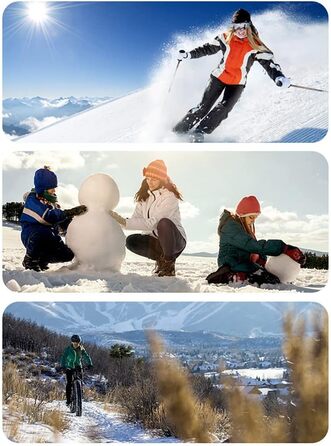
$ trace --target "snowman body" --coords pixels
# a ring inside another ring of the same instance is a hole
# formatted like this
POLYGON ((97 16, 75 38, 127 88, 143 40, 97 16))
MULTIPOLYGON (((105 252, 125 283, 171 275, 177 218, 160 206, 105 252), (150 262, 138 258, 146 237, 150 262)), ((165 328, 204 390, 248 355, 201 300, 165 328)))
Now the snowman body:
POLYGON ((66 237, 66 243, 72 250, 80 265, 97 270, 110 270, 115 272, 120 270, 123 261, 125 257, 125 236, 123 231, 119 224, 110 216, 109 211, 115 208, 119 201, 119 191, 117 185, 110 175, 98 173, 90 176, 82 183, 79 192, 79 204, 87 206, 88 210, 85 214, 74 218, 68 227, 66 237))
POLYGON ((298 276, 301 268, 299 263, 295 261, 286 254, 281 254, 278 256, 269 256, 265 267, 267 271, 277 276, 282 283, 290 283, 294 281, 298 276))

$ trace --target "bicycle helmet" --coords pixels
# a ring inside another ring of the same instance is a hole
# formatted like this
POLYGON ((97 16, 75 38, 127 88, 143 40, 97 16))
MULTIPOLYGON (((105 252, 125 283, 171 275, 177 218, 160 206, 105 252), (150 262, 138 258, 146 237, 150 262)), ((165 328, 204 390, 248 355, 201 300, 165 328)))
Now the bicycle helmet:
POLYGON ((71 342, 75 342, 80 343, 81 341, 81 337, 78 335, 72 335, 71 338, 71 342))

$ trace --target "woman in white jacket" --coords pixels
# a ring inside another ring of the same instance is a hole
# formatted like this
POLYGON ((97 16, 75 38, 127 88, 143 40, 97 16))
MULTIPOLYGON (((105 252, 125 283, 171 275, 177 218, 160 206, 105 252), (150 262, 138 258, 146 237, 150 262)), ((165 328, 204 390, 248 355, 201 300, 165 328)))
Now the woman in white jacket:
POLYGON ((133 234, 127 237, 126 242, 126 247, 131 251, 137 254, 151 259, 156 261, 156 266, 154 272, 159 276, 175 276, 175 263, 176 259, 182 252, 186 245, 186 235, 180 219, 179 200, 183 200, 176 186, 172 182, 167 174, 167 168, 165 164, 162 160, 155 160, 148 165, 143 171, 144 180, 135 196, 136 206, 134 213, 130 218, 124 218, 112 210, 111 213, 112 217, 128 230, 140 230, 145 231, 141 234, 133 234))

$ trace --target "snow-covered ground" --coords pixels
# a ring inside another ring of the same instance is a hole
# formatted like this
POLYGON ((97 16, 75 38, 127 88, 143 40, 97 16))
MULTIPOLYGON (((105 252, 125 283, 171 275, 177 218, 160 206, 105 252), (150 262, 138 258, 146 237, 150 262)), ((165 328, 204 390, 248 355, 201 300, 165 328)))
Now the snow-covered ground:
POLYGON ((248 369, 236 369, 226 370, 221 373, 225 374, 234 375, 239 375, 243 377, 254 378, 254 379, 258 377, 262 380, 275 379, 282 379, 283 375, 283 373, 287 370, 284 368, 275 368, 261 369, 252 368, 248 369))
POLYGON ((180 256, 176 264, 177 268, 177 276, 160 278, 150 275, 155 263, 128 252, 122 266, 121 273, 111 273, 107 271, 96 271, 79 268, 73 264, 61 265, 50 265, 50 270, 40 273, 24 269, 21 264, 25 251, 20 239, 20 231, 18 226, 3 226, 3 280, 7 287, 13 291, 30 292, 155 292, 264 292, 279 292, 285 290, 295 292, 313 292, 318 291, 327 284, 328 272, 323 270, 302 269, 298 278, 293 284, 265 285, 260 288, 250 285, 243 284, 221 285, 208 285, 205 278, 208 274, 216 269, 216 258, 211 258, 180 256))
MULTIPOLYGON (((36 423, 32 424, 24 423, 20 424, 16 436, 20 442, 27 443, 33 443, 40 442, 47 443, 51 442, 64 443, 96 442, 101 443, 115 442, 118 443, 168 443, 179 442, 175 437, 161 437, 154 433, 146 431, 138 425, 124 422, 120 413, 113 407, 109 405, 109 410, 105 410, 103 403, 93 402, 83 402, 83 416, 78 418, 75 414, 71 414, 66 406, 64 401, 55 401, 45 405, 45 410, 53 410, 55 409, 64 413, 66 418, 69 423, 69 427, 61 434, 53 432, 51 428, 43 424, 36 423)), ((5 406, 3 409, 3 428, 5 433, 8 432, 9 426, 14 420, 13 415, 9 415, 8 410, 5 406)))
MULTIPOLYGON (((137 143, 168 142, 187 142, 187 138, 179 138, 170 131, 189 109, 197 105, 200 101, 211 71, 217 66, 220 60, 220 54, 182 62, 178 70, 171 92, 168 91, 176 64, 177 50, 183 48, 190 50, 212 40, 222 30, 226 30, 226 23, 218 26, 176 36, 174 41, 168 45, 168 50, 161 54, 150 80, 149 86, 145 88, 75 115, 16 140, 17 142, 28 143, 62 142, 75 143, 133 142, 137 143)), ((206 142, 313 142, 321 140, 326 134, 328 127, 328 94, 294 88, 283 90, 276 86, 269 78, 259 64, 255 63, 248 77, 248 82, 243 95, 229 116, 213 134, 206 137, 206 142)), ((280 64, 285 75, 291 78, 291 83, 328 90, 328 23, 314 23, 304 24, 299 17, 290 17, 278 9, 254 16, 254 21, 264 41, 274 52, 276 61, 280 64)))

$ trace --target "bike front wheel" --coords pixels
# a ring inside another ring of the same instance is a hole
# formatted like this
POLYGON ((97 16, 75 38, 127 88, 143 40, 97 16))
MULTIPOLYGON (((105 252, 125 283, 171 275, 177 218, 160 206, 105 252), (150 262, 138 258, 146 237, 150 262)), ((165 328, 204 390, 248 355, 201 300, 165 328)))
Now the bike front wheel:
POLYGON ((77 379, 74 383, 74 397, 76 402, 75 407, 76 416, 82 416, 82 391, 81 382, 78 380, 77 379))

